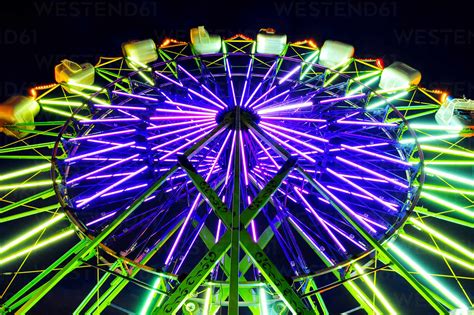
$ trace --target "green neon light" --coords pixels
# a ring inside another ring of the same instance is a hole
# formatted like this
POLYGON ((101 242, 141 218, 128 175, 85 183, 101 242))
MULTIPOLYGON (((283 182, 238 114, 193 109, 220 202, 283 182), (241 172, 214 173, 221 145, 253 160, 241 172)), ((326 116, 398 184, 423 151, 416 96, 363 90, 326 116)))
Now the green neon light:
POLYGON ((427 184, 423 184, 423 189, 431 190, 435 191, 439 191, 449 193, 465 195, 474 195, 474 191, 470 190, 457 189, 452 189, 447 187, 434 185, 427 184))
POLYGON ((29 231, 25 233, 19 237, 11 241, 4 246, 0 248, 0 254, 3 253, 19 244, 48 227, 56 223, 60 220, 66 215, 64 214, 59 214, 50 219, 46 221, 29 231))
POLYGON ((377 75, 381 73, 381 70, 374 70, 376 71, 371 71, 367 73, 353 78, 354 81, 358 81, 373 77, 373 76, 377 75))
POLYGON ((137 70, 139 75, 148 83, 153 86, 154 85, 154 81, 151 79, 145 74, 144 74, 142 70, 138 70, 140 69, 133 64, 136 64, 142 68, 143 68, 146 70, 151 71, 151 68, 147 65, 142 63, 137 60, 132 59, 128 58, 129 61, 131 62, 130 65, 134 70, 137 70))
POLYGON ((36 172, 41 171, 47 170, 51 168, 51 164, 50 163, 46 163, 44 164, 36 165, 36 166, 17 171, 3 175, 0 175, 0 181, 2 181, 13 178, 32 173, 36 172))
MULTIPOLYGON (((36 181, 25 183, 20 183, 4 185, 0 185, 0 191, 10 190, 17 189, 21 189, 34 188, 42 186, 51 186, 53 181, 49 180, 42 180, 40 181, 36 181)), ((60 183, 60 180, 58 180, 57 183, 60 183)))
POLYGON ((109 103, 105 101, 99 99, 95 97, 89 97, 91 96, 87 94, 72 88, 70 88, 70 91, 75 94, 79 95, 87 99, 102 105, 109 105, 109 103))
POLYGON ((429 193, 422 191, 421 196, 426 198, 441 205, 454 210, 467 216, 471 218, 474 218, 474 212, 471 211, 460 206, 445 200, 429 193))
POLYGON ((424 161, 425 165, 436 165, 455 166, 469 166, 474 165, 474 161, 464 161, 446 160, 440 161, 436 160, 426 161, 427 160, 424 161))
POLYGON ((366 283, 375 294, 378 298, 382 304, 387 310, 390 314, 397 314, 397 311, 395 310, 387 299, 366 274, 364 274, 364 270, 356 263, 355 262, 354 267, 358 273, 363 276, 362 277, 363 281, 366 283))
POLYGON ((425 167, 425 171, 429 174, 452 180, 458 182, 469 185, 474 186, 474 180, 449 173, 428 167, 425 167))
MULTIPOLYGON (((422 137, 418 137, 416 140, 418 140, 419 143, 423 143, 428 142, 440 140, 449 139, 459 138, 460 137, 459 134, 448 134, 444 135, 430 136, 422 137)), ((411 143, 415 143, 415 140, 414 138, 407 138, 399 141, 399 143, 404 144, 411 143)), ((412 126, 410 123, 410 127, 412 126)))
POLYGON ((375 91, 375 93, 380 94, 391 93, 399 91, 405 91, 409 89, 411 87, 409 86, 402 86, 404 87, 400 87, 391 89, 380 89, 375 91))
POLYGON ((133 69, 138 71, 139 76, 141 76, 145 81, 151 85, 154 85, 154 81, 151 79, 140 70, 139 69, 139 68, 132 64, 129 65, 133 68, 133 69))
POLYGON ((459 225, 465 226, 470 228, 474 228, 474 223, 469 222, 448 216, 441 213, 439 213, 431 212, 424 208, 420 207, 415 207, 414 211, 421 214, 425 215, 428 217, 433 217, 437 219, 453 223, 459 225))
POLYGON ((83 104, 82 102, 70 101, 59 101, 55 100, 41 99, 43 100, 39 100, 38 102, 43 105, 43 104, 48 105, 58 105, 62 106, 62 105, 66 106, 75 107, 79 107, 83 104))
MULTIPOLYGON (((432 110, 430 111, 424 111, 416 114, 405 116, 404 117, 405 120, 408 120, 424 116, 430 115, 437 112, 437 110, 432 110)), ((398 122, 404 120, 401 118, 391 118, 393 119, 388 119, 387 122, 398 122)), ((398 105, 397 108, 398 110, 398 105)))
MULTIPOLYGON (((142 315, 147 315, 152 302, 157 293, 154 291, 150 291, 141 310, 139 314, 142 315)), ((153 288, 156 289, 158 288, 162 279, 161 277, 158 277, 155 281, 153 285, 153 288)))
MULTIPOLYGON (((73 113, 60 110, 56 109, 46 106, 42 106, 42 109, 49 112, 57 114, 57 115, 69 118, 70 117, 74 114, 73 113)), ((87 117, 76 114, 74 117, 81 120, 85 120, 88 119, 87 117)))
POLYGON ((70 86, 79 87, 85 89, 94 91, 98 92, 102 90, 102 88, 100 87, 87 85, 76 82, 72 80, 66 83, 68 84, 66 85, 70 86))
POLYGON ((450 290, 445 287, 437 280, 427 273, 424 268, 412 259, 409 255, 404 252, 399 248, 398 248, 393 242, 389 244, 390 249, 394 252, 401 258, 410 266, 414 269, 434 287, 438 290, 447 298, 460 308, 467 309, 467 306, 460 300, 456 296, 452 294, 450 290))
POLYGON ((421 148, 426 151, 428 151, 442 153, 464 157, 470 158, 474 158, 474 153, 471 151, 465 151, 450 149, 448 149, 436 146, 425 145, 421 145, 421 148))
POLYGON ((403 91, 401 92, 396 94, 389 97, 385 99, 383 99, 372 104, 370 104, 365 108, 368 110, 374 109, 387 104, 392 101, 400 98, 408 94, 408 91, 403 91))
POLYGON ((25 211, 17 214, 2 218, 0 216, 0 223, 2 223, 19 219, 29 216, 36 215, 36 214, 46 212, 52 210, 56 210, 58 209, 60 205, 58 204, 54 204, 49 206, 28 211, 25 211))
POLYGON ((427 232, 436 238, 454 249, 470 258, 472 260, 474 260, 474 253, 466 248, 460 245, 459 246, 460 242, 452 240, 452 239, 442 234, 431 227, 413 218, 410 218, 410 222, 411 222, 416 226, 421 229, 427 232))
POLYGON ((347 65, 340 69, 338 73, 335 74, 326 81, 323 85, 323 87, 327 87, 330 84, 338 77, 339 77, 340 73, 344 71, 349 67, 352 60, 351 58, 350 60, 343 63, 341 65, 337 65, 337 66, 333 68, 336 69, 341 66, 345 64, 347 62, 347 65))
POLYGON ((67 230, 56 235, 36 244, 25 249, 17 252, 2 259, 0 259, 0 265, 2 265, 17 258, 25 255, 35 250, 39 249, 57 241, 58 241, 74 233, 74 229, 70 228, 72 229, 67 230))
MULTIPOLYGON (((367 86, 368 86, 378 81, 379 79, 379 77, 374 77, 366 82, 362 82, 362 84, 360 84, 355 88, 354 89, 347 92, 346 95, 352 95, 359 92, 360 91, 367 86)), ((378 74, 378 73, 379 72, 375 73, 378 74)))
MULTIPOLYGON (((315 59, 316 59, 319 54, 319 50, 318 50, 309 55, 305 60, 305 62, 310 63, 315 59)), ((308 67, 303 71, 300 77, 300 80, 302 80, 308 73, 312 68, 312 66, 313 65, 309 64, 305 66, 308 67)))
POLYGON ((362 300, 369 308, 373 310, 374 314, 383 314, 367 297, 360 289, 358 286, 351 281, 348 282, 348 284, 351 288, 362 300))
POLYGON ((264 315, 268 315, 268 304, 265 289, 262 287, 259 288, 260 306, 260 314, 264 315))
POLYGON ((426 250, 436 254, 454 262, 468 269, 473 270, 474 270, 474 264, 466 262, 466 261, 459 258, 444 251, 440 250, 433 246, 419 240, 415 238, 405 234, 401 234, 400 237, 426 250))
POLYGON ((210 307, 211 297, 212 290, 210 287, 206 289, 204 304, 203 309, 202 315, 209 315, 209 311, 210 307))
POLYGON ((425 130, 432 130, 451 131, 460 131, 464 128, 463 127, 462 125, 452 126, 441 125, 427 124, 416 123, 412 123, 411 122, 410 127, 414 129, 425 130))

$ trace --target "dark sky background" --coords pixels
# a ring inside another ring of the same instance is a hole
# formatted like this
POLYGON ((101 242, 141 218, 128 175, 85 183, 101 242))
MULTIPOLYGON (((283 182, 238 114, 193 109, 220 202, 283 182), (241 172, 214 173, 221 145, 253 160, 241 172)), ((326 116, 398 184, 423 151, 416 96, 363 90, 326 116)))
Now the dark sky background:
MULTIPOLYGON (((474 32, 472 25, 472 10, 467 6, 468 1, 449 0, 438 3, 431 1, 378 1, 374 0, 356 1, 343 0, 329 1, 296 0, 290 1, 270 1, 224 0, 219 2, 193 1, 193 5, 177 0, 162 1, 108 0, 90 1, 29 1, 9 0, 1 2, 0 13, 0 102, 14 94, 26 94, 27 89, 35 84, 50 83, 54 81, 54 66, 65 58, 77 61, 95 63, 99 56, 121 56, 121 43, 133 39, 153 38, 158 42, 167 37, 189 40, 189 28, 204 24, 210 33, 218 33, 225 38, 241 32, 253 38, 261 27, 272 27, 281 33, 286 33, 290 41, 312 38, 320 45, 327 39, 339 40, 355 45, 357 57, 383 57, 386 66, 395 60, 402 61, 420 70, 423 76, 421 86, 448 90, 453 96, 474 98, 472 70, 474 32)), ((87 280, 77 274, 63 284, 63 293, 49 298, 43 309, 44 313, 55 314, 67 312, 57 300, 72 299, 77 287, 73 283, 87 280)), ((410 301, 401 301, 411 305, 415 313, 423 314, 427 310, 418 300, 410 301)), ((90 280, 93 275, 84 276, 90 280)))

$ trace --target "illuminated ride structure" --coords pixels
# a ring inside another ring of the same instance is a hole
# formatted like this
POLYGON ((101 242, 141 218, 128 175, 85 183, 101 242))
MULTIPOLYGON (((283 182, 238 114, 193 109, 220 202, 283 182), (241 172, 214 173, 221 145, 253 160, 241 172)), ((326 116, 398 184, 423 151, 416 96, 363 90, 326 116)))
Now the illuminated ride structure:
POLYGON ((403 294, 413 294, 438 313, 460 313, 472 307, 473 250, 455 238, 472 232, 472 213, 474 152, 468 148, 472 131, 473 102, 419 86, 421 72, 399 61, 384 68, 382 59, 357 59, 352 45, 328 40, 319 48, 311 39, 287 44, 287 37, 265 29, 253 39, 240 34, 228 39, 208 34, 202 26, 191 30, 191 43, 167 39, 157 46, 152 39, 122 44, 123 57, 101 58, 96 65, 62 61, 55 69, 56 83, 32 88, 28 97, 16 96, 0 105, 1 159, 0 192, 0 222, 3 233, 0 251, 0 311, 4 313, 35 313, 35 307, 47 307, 46 297, 61 291, 61 283, 80 270, 94 270, 96 277, 84 285, 87 290, 76 305, 63 301, 74 314, 90 314, 127 312, 131 314, 326 314, 362 310, 371 314, 408 313, 412 305, 402 304, 403 294))

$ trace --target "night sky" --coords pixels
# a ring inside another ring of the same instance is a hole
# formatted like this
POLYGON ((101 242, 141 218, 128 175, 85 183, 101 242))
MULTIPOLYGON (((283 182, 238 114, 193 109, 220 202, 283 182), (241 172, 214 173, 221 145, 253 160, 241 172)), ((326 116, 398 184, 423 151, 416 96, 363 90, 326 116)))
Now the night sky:
MULTIPOLYGON (((204 24, 210 33, 219 33, 224 39, 240 32, 254 38, 260 28, 273 27, 280 33, 288 34, 289 42, 312 37, 320 47, 327 38, 354 44, 356 57, 383 57, 386 66, 395 60, 403 61, 422 72, 422 85, 429 88, 447 90, 452 96, 474 98, 474 83, 472 79, 474 31, 472 25, 472 10, 467 7, 466 1, 444 1, 438 4, 432 1, 408 1, 404 2, 367 0, 361 1, 337 0, 333 2, 304 0, 282 1, 223 1, 219 2, 197 1, 192 6, 178 0, 164 1, 137 1, 129 0, 107 1, 17 1, 2 1, 0 12, 0 103, 11 95, 26 94, 29 87, 54 81, 54 66, 65 58, 80 62, 96 62, 99 56, 121 56, 121 44, 132 39, 152 38, 159 42, 168 37, 189 41, 189 29, 204 24)), ((93 280, 94 273, 74 274, 62 283, 62 293, 58 295, 48 295, 40 314, 65 314, 70 311, 60 300, 77 301, 79 297, 74 296, 84 288, 77 283, 93 280)), ((414 313, 422 314, 429 310, 417 299, 410 301, 405 299, 402 303, 411 303, 414 313)), ((469 242, 469 235, 459 235, 463 239, 469 242)), ((2 228, 0 237, 10 232, 2 228)), ((394 285, 398 290, 402 284, 395 281, 394 285)))

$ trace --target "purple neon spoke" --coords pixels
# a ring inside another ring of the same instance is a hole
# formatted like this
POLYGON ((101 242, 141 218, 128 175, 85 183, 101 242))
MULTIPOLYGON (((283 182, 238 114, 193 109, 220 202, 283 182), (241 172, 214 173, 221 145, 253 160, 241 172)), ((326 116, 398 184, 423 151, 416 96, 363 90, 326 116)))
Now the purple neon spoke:
POLYGON ((81 202, 77 204, 77 207, 81 207, 87 203, 97 198, 121 184, 132 178, 143 171, 149 167, 145 166, 134 172, 128 176, 118 181, 104 189, 90 197, 87 198, 83 200, 81 200, 81 202))
POLYGON ((334 265, 334 263, 324 252, 320 250, 320 248, 313 239, 313 238, 308 235, 302 228, 299 224, 296 223, 292 217, 287 218, 294 224, 297 228, 305 237, 312 245, 313 249, 316 249, 320 254, 324 256, 327 261, 328 262, 332 265, 334 265))
POLYGON ((389 127, 397 127, 398 125, 399 124, 393 123, 387 123, 368 121, 348 120, 341 120, 343 119, 335 121, 339 124, 358 125, 372 126, 389 127))
POLYGON ((131 160, 139 156, 139 154, 136 154, 134 155, 124 159, 122 159, 114 163, 110 164, 106 166, 95 170, 87 174, 80 176, 69 181, 66 181, 67 186, 68 185, 75 182, 79 181, 90 176, 101 172, 107 169, 111 168, 115 166, 131 160))
POLYGON ((210 125, 215 125, 215 122, 211 121, 210 122, 206 122, 201 124, 198 124, 176 130, 171 131, 160 134, 153 136, 148 137, 147 140, 155 140, 159 138, 165 137, 170 135, 182 133, 182 132, 199 128, 210 125))
MULTIPOLYGON (((178 235, 169 253, 165 262, 165 265, 169 265, 171 259, 177 246, 192 215, 197 206, 202 195, 199 193, 196 197, 180 229, 178 233, 178 235)), ((210 177, 212 173, 213 168, 216 164, 219 159, 221 154, 225 148, 225 144, 229 138, 230 132, 229 132, 219 152, 215 158, 215 163, 213 163, 213 166, 206 176, 206 182, 210 177)))
POLYGON ((86 224, 87 228, 88 227, 104 220, 113 216, 118 212, 115 211, 113 212, 112 212, 102 217, 92 221, 86 224))
POLYGON ((358 242, 357 242, 341 229, 340 229, 332 224, 328 221, 325 221, 328 226, 337 232, 345 238, 351 242, 355 245, 364 250, 368 249, 363 245, 358 242))
POLYGON ((363 177, 354 175, 346 174, 340 174, 343 176, 349 178, 357 179, 367 181, 371 181, 384 183, 388 183, 388 181, 384 179, 368 177, 363 177))
POLYGON ((242 132, 242 130, 239 130, 240 146, 241 154, 242 158, 242 162, 244 177, 244 182, 247 187, 249 183, 248 178, 247 165, 244 147, 242 132))
POLYGON ((332 193, 324 186, 315 179, 313 177, 312 179, 325 193, 329 195, 332 200, 334 201, 347 211, 368 229, 372 232, 376 232, 376 230, 370 225, 365 222, 367 221, 362 220, 362 216, 353 211, 350 207, 346 205, 343 201, 338 198, 332 193))
MULTIPOLYGON (((389 143, 387 142, 380 142, 382 143, 377 143, 373 144, 363 145, 353 146, 353 148, 360 148, 373 147, 389 145, 389 143)), ((339 151, 343 151, 346 149, 342 148, 332 148, 334 149, 329 149, 330 152, 339 151)))
POLYGON ((345 193, 351 195, 357 196, 368 200, 373 200, 373 198, 368 196, 353 192, 354 191, 351 191, 330 185, 325 186, 329 189, 334 190, 345 193))
MULTIPOLYGON (((206 133, 204 133, 192 139, 185 143, 181 146, 161 157, 159 160, 162 161, 167 157, 173 154, 174 154, 190 145, 190 144, 195 142, 200 139, 206 136, 206 133)), ((207 128, 203 128, 204 129, 200 131, 202 132, 205 129, 207 128)), ((210 126, 211 129, 214 126, 210 126)))
POLYGON ((348 96, 339 97, 335 98, 330 98, 319 101, 320 104, 325 104, 329 103, 342 101, 354 99, 361 98, 367 95, 364 93, 359 93, 361 94, 357 94, 348 96))
POLYGON ((69 139, 69 141, 75 141, 73 142, 91 139, 100 138, 117 135, 127 134, 128 133, 133 133, 137 131, 134 129, 126 129, 128 130, 117 131, 108 133, 96 134, 93 135, 80 137, 74 138, 69 139))
POLYGON ((276 89, 276 86, 273 86, 270 88, 258 98, 252 103, 249 106, 248 104, 248 108, 250 108, 260 101, 262 99, 265 97, 275 89, 276 89))
POLYGON ((323 123, 328 121, 324 119, 300 118, 290 117, 274 116, 261 115, 261 119, 262 121, 267 120, 281 120, 296 121, 305 122, 305 123, 310 122, 314 122, 323 123))
POLYGON ((150 101, 158 101, 158 99, 146 96, 134 94, 131 94, 115 90, 111 92, 112 93, 123 96, 140 99, 150 101))
POLYGON ((180 116, 154 116, 150 117, 150 120, 155 120, 159 121, 166 120, 184 120, 197 119, 201 119, 206 117, 210 117, 209 119, 213 119, 213 117, 211 118, 211 116, 195 115, 184 115, 180 116))
POLYGON ((383 205, 395 211, 397 210, 397 208, 391 204, 381 199, 362 187, 349 180, 338 173, 329 168, 325 169, 330 173, 334 175, 348 184, 353 187, 371 197, 383 205))
POLYGON ((207 113, 200 111, 196 111, 178 110, 172 109, 156 108, 155 111, 160 112, 170 113, 179 114, 189 114, 197 116, 210 116, 214 117, 215 115, 215 113, 207 113))
POLYGON ((253 63, 253 57, 251 57, 249 61, 249 63, 247 67, 247 71, 246 75, 242 92, 239 105, 240 106, 242 107, 246 92, 247 86, 249 82, 250 71, 251 71, 253 63))
POLYGON ((83 120, 77 121, 82 124, 92 123, 96 124, 97 123, 119 122, 126 122, 139 121, 142 119, 136 118, 107 118, 103 119, 97 119, 87 120, 83 120))
POLYGON ((102 153, 108 152, 132 146, 133 145, 137 142, 133 141, 124 144, 115 146, 100 150, 95 151, 80 155, 65 159, 65 162, 69 162, 79 160, 84 158, 102 153))
MULTIPOLYGON (((160 144, 152 148, 153 151, 167 146, 170 144, 174 143, 183 139, 189 136, 193 135, 197 133, 202 132, 211 128, 216 124, 212 124, 212 125, 203 128, 196 131, 194 131, 178 137, 174 139, 160 144)), ((160 160, 162 160, 161 158, 160 160)))
MULTIPOLYGON (((263 126, 262 124, 262 129, 264 129, 268 131, 268 132, 275 133, 287 139, 307 147, 318 152, 322 153, 325 151, 313 145, 300 140, 287 134, 270 128, 271 127, 263 126)), ((297 152, 304 156, 309 157, 304 153, 302 151, 296 150, 294 151, 297 152)), ((310 161, 315 162, 315 160, 311 158, 309 158, 310 161)))
MULTIPOLYGON (((253 109, 255 110, 268 103, 275 100, 276 99, 289 93, 290 91, 289 89, 282 92, 254 106, 253 109)), ((252 107, 252 105, 248 107, 252 107)))
POLYGON ((265 115, 270 113, 285 112, 289 111, 290 110, 297 110, 301 108, 304 108, 313 106, 312 102, 307 101, 307 102, 288 104, 289 103, 277 104, 270 104, 269 106, 265 106, 257 111, 257 114, 261 115, 265 115))
POLYGON ((309 203, 299 191, 296 187, 293 186, 293 189, 306 206, 306 207, 310 212, 318 221, 323 227, 330 236, 335 242, 340 249, 344 252, 348 252, 347 251, 340 241, 338 239, 327 226, 325 221, 323 220, 309 203))
POLYGON ((178 68, 182 70, 185 73, 194 81, 199 84, 200 84, 201 87, 215 99, 225 107, 227 107, 227 104, 224 102, 216 95, 210 90, 209 90, 207 86, 201 83, 190 73, 180 65, 178 65, 178 68))
POLYGON ((268 151, 261 142, 254 134, 252 131, 252 130, 249 129, 248 131, 250 135, 254 138, 257 143, 273 163, 277 168, 279 167, 278 163, 275 160, 269 153, 268 151))
POLYGON ((95 104, 94 103, 94 107, 99 108, 113 109, 138 110, 143 111, 148 109, 146 107, 134 106, 115 105, 113 105, 95 104))
POLYGON ((216 113, 219 111, 196 106, 179 102, 173 101, 165 101, 166 104, 169 104, 181 107, 196 109, 196 110, 208 112, 212 113, 216 113))
POLYGON ((361 112, 357 111, 354 111, 354 112, 347 115, 339 119, 338 121, 343 121, 348 118, 358 115, 361 112))
POLYGON ((280 85, 287 81, 287 80, 301 68, 301 64, 300 64, 294 68, 290 71, 282 78, 279 80, 278 84, 280 85))
MULTIPOLYGON (((120 109, 117 110, 117 111, 122 113, 127 116, 137 119, 138 119, 142 121, 142 119, 141 118, 134 115, 128 112, 124 111, 120 109)), ((150 126, 155 126, 155 125, 149 122, 150 126)))
POLYGON ((317 161, 303 152, 294 147, 281 139, 270 133, 268 133, 268 135, 277 141, 282 145, 288 148, 289 148, 309 161, 313 163, 314 163, 317 161))
POLYGON ((183 84, 180 82, 174 80, 165 75, 164 75, 161 73, 157 71, 155 71, 155 75, 156 74, 168 81, 180 87, 183 87, 183 84))
POLYGON ((204 100, 205 100, 210 103, 221 109, 225 109, 225 107, 219 104, 205 96, 189 88, 187 90, 193 94, 204 100))
POLYGON ((229 80, 230 80, 231 94, 232 92, 233 105, 236 106, 237 104, 236 98, 235 91, 233 83, 231 68, 229 62, 228 58, 225 58, 226 67, 229 80))
MULTIPOLYGON (((186 90, 199 97, 216 106, 221 109, 224 109, 225 107, 215 102, 201 94, 189 88, 184 87, 182 83, 176 81, 162 74, 157 71, 155 71, 155 73, 172 83, 186 90)), ((206 86, 202 85, 200 86, 204 87, 206 86)), ((206 91, 210 91, 209 92, 211 91, 207 89, 206 91)), ((213 92, 212 95, 214 95, 213 92)))
POLYGON ((277 125, 271 123, 261 122, 261 124, 269 127, 278 129, 282 130, 299 135, 304 137, 322 142, 328 143, 329 141, 326 139, 308 134, 308 133, 299 132, 299 131, 293 129, 287 128, 277 125))
POLYGON ((227 165, 227 169, 225 181, 225 184, 226 186, 230 177, 230 172, 232 163, 234 148, 235 147, 236 133, 237 132, 233 131, 233 139, 231 145, 231 152, 230 150, 229 160, 227 165))
POLYGON ((377 157, 384 160, 389 161, 394 163, 403 165, 408 166, 413 166, 408 162, 407 162, 397 159, 389 157, 373 152, 357 148, 342 144, 341 146, 350 150, 365 154, 371 156, 377 157))
POLYGON ((184 125, 188 125, 192 123, 199 123, 209 121, 215 121, 215 119, 213 118, 205 118, 201 119, 202 118, 199 119, 191 120, 183 122, 175 122, 167 124, 161 124, 157 126, 153 127, 147 127, 147 130, 153 130, 166 128, 171 127, 175 127, 184 125))
POLYGON ((274 62, 270 68, 267 71, 265 75, 251 94, 249 98, 247 100, 244 106, 245 107, 247 107, 250 102, 255 95, 259 90, 263 84, 263 80, 264 82, 268 76, 273 68, 276 66, 277 62, 274 62))
POLYGON ((144 184, 142 184, 126 188, 119 190, 112 191, 104 194, 100 197, 106 197, 111 195, 118 194, 120 193, 129 191, 134 190, 148 186, 148 184, 146 183, 144 184))

